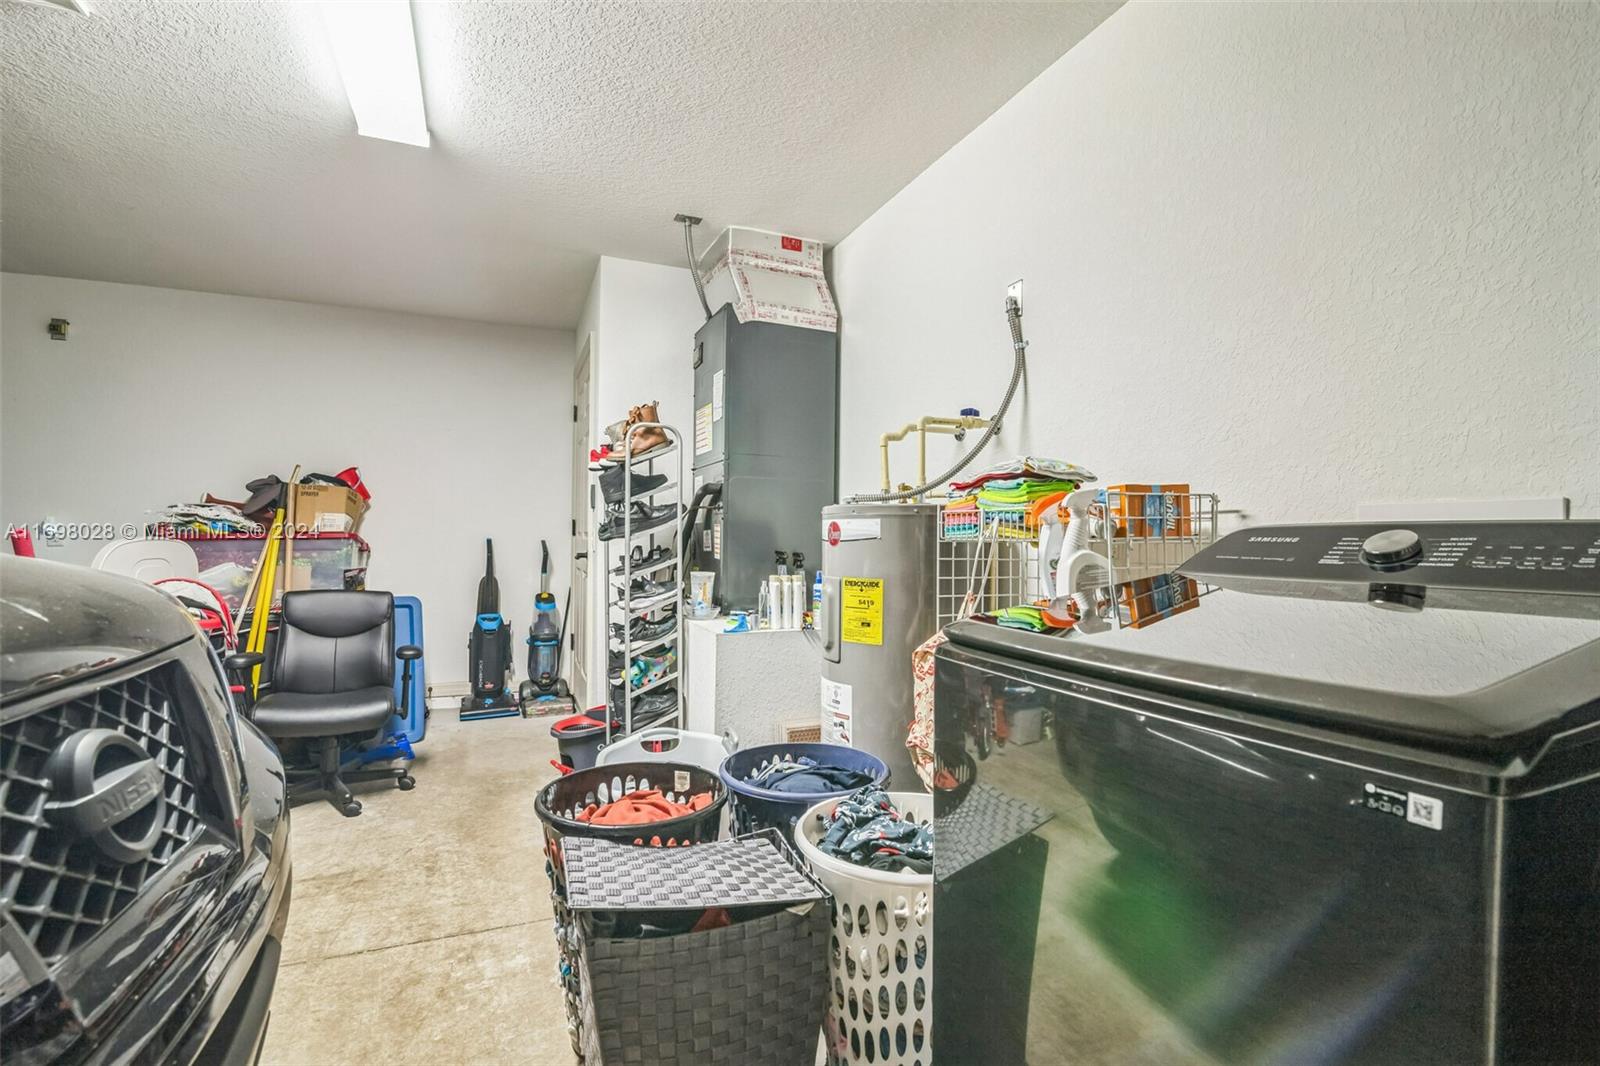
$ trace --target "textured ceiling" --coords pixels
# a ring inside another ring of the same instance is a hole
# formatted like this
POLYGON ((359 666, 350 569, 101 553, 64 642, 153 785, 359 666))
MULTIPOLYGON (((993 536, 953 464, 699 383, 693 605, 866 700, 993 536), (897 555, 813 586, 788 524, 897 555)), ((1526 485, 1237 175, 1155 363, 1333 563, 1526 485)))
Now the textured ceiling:
POLYGON ((575 323, 598 253, 664 263, 681 263, 681 235, 670 219, 679 210, 705 215, 701 245, 730 221, 836 242, 1115 9, 1116 4, 414 3, 432 149, 420 149, 358 137, 313 5, 298 3, 95 3, 93 18, 14 0, 0 0, 0 79, 4 79, 0 259, 3 269, 569 328, 575 323))

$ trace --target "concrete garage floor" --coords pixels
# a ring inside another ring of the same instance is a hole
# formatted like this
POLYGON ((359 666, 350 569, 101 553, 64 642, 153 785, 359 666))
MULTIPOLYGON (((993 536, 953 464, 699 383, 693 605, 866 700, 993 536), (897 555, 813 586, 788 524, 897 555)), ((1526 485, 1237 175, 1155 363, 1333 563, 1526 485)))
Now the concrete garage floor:
POLYGON ((549 720, 512 718, 460 723, 452 710, 435 711, 413 767, 418 788, 408 793, 380 783, 356 787, 364 813, 347 820, 322 800, 297 805, 292 815, 293 899, 262 1063, 266 1066, 318 1066, 322 1064, 573 1063, 555 971, 556 950, 534 793, 554 775, 549 720))

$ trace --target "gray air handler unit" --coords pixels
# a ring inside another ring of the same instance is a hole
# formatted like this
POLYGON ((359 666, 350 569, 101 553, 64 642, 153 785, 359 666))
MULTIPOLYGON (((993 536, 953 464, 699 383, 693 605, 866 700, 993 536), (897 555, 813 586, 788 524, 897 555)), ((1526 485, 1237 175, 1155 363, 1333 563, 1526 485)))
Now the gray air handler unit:
POLYGON ((762 581, 775 571, 775 553, 801 553, 814 574, 821 546, 816 515, 836 499, 838 363, 837 317, 823 272, 821 243, 735 227, 725 232, 700 259, 708 319, 696 334, 694 346, 693 498, 686 535, 691 569, 716 573, 715 600, 726 609, 754 609, 762 581))
POLYGON ((822 635, 822 729, 824 742, 847 744, 879 756, 888 764, 895 789, 917 791, 922 788, 905 742, 913 716, 912 652, 936 631, 936 563, 938 508, 935 504, 866 504, 831 505, 821 510, 823 601, 818 625, 822 635))

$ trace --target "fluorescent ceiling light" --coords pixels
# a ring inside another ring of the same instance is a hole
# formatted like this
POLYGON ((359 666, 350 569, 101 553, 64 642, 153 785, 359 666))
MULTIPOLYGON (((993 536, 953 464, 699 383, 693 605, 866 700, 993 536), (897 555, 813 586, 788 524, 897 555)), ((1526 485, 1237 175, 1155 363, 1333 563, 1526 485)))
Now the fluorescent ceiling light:
POLYGON ((430 143, 423 103, 410 0, 322 0, 318 5, 360 135, 425 147, 430 143))

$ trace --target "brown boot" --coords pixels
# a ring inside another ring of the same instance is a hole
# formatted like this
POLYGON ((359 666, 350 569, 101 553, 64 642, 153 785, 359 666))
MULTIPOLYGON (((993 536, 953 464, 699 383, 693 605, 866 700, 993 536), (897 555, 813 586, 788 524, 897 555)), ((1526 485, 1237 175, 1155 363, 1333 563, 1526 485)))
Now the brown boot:
MULTIPOLYGON (((631 451, 635 457, 666 443, 669 439, 663 430, 654 425, 634 432, 631 451)), ((659 422, 658 407, 658 400, 640 405, 630 410, 630 424, 659 422)))

